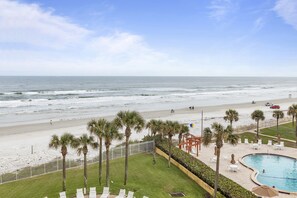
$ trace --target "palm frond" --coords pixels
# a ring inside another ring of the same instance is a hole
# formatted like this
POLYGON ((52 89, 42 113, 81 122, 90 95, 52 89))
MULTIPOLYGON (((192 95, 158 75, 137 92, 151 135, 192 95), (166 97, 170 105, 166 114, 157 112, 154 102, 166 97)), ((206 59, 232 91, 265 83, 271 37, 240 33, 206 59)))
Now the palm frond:
POLYGON ((208 146, 211 142, 212 140, 213 134, 210 128, 208 127, 204 129, 203 137, 202 139, 202 143, 204 146, 208 146))

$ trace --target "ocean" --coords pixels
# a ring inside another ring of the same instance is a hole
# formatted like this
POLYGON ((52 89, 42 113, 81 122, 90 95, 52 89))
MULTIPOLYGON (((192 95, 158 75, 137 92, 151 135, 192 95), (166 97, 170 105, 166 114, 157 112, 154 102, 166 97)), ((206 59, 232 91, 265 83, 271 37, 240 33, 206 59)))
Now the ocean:
POLYGON ((204 106, 226 104, 249 102, 253 100, 262 100, 286 98, 291 94, 293 98, 297 96, 297 78, 237 77, 0 77, 0 126, 20 123, 35 122, 40 122, 52 120, 84 118, 96 116, 112 115, 121 110, 133 110, 144 111, 186 108, 190 106, 204 106))

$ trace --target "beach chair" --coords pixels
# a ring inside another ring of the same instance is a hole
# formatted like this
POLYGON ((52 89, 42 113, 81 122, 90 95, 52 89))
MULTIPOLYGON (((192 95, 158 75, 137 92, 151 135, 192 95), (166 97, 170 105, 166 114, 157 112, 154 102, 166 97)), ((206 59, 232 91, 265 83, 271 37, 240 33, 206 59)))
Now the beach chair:
POLYGON ((258 141, 258 145, 262 145, 262 139, 259 139, 258 141))
POLYGON ((117 198, 125 198, 126 196, 126 190, 124 189, 120 189, 120 191, 118 195, 118 196, 115 197, 117 198))
POLYGON ((245 138, 244 141, 245 144, 249 144, 249 142, 247 138, 245 138))
POLYGON ((282 140, 280 143, 280 149, 283 150, 284 148, 284 142, 282 140))
POLYGON ((144 196, 142 197, 144 198, 148 198, 150 197, 144 196))
POLYGON ((108 198, 109 194, 110 194, 109 189, 109 187, 104 187, 103 190, 103 192, 101 196, 99 197, 102 198, 108 198))
POLYGON ((134 198, 134 192, 130 191, 129 190, 127 197, 128 198, 134 198))
POLYGON ((76 196, 76 198, 84 198, 83 189, 81 188, 79 189, 77 189, 76 196))
POLYGON ((97 195, 96 191, 96 187, 90 187, 89 198, 96 198, 96 193, 97 195))
POLYGON ((272 146, 272 140, 268 140, 267 146, 272 146))
POLYGON ((241 144, 242 142, 241 138, 238 139, 238 144, 241 144))
POLYGON ((60 197, 61 198, 66 198, 66 192, 64 191, 59 193, 60 197))

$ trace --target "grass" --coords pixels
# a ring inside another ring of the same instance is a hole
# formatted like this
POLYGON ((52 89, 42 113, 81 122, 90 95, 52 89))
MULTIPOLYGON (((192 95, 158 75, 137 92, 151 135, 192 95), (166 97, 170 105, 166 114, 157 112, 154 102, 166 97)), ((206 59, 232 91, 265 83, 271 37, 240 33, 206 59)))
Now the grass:
POLYGON ((279 125, 279 133, 276 126, 268 128, 262 129, 261 128, 260 133, 267 135, 273 136, 277 136, 278 132, 279 134, 280 132, 281 138, 284 138, 292 140, 296 140, 295 132, 296 128, 296 125, 293 126, 292 123, 287 123, 285 124, 279 125))
MULTIPOLYGON (((245 138, 246 138, 250 141, 248 142, 254 141, 255 143, 255 139, 256 135, 255 133, 246 132, 241 134, 240 135, 241 140, 243 143, 245 138)), ((267 144, 268 142, 268 140, 273 140, 273 139, 268 137, 262 136, 260 135, 262 134, 259 134, 263 144, 267 144)), ((295 143, 294 142, 284 141, 285 146, 288 147, 297 148, 295 143)), ((278 139, 275 136, 274 140, 278 139)))
MULTIPOLYGON (((112 194, 118 194, 120 188, 124 188, 135 192, 136 197, 148 196, 149 197, 168 198, 170 192, 183 192, 187 197, 204 198, 205 191, 177 168, 173 166, 170 168, 167 167, 167 160, 159 156, 156 156, 157 164, 155 165, 152 164, 152 154, 139 154, 129 157, 129 165, 128 182, 127 186, 123 186, 124 166, 124 158, 113 160, 110 163, 110 177, 112 182, 110 186, 110 190, 112 194)), ((62 171, 27 179, 0 185, 0 193, 1 197, 10 198, 16 197, 21 198, 39 198, 47 196, 56 198, 62 187, 62 171)), ((67 170, 67 197, 74 197, 77 188, 83 188, 83 168, 75 168, 67 170)), ((88 166, 88 183, 89 187, 97 186, 97 192, 102 191, 104 185, 99 186, 98 181, 98 165, 95 164, 88 166)), ((103 184, 105 184, 105 163, 103 166, 103 184)))

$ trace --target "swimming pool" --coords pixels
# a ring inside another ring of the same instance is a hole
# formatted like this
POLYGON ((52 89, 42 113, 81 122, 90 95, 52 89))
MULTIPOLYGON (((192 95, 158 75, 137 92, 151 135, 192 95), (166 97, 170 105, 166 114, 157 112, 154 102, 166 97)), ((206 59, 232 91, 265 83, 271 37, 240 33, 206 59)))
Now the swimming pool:
POLYGON ((274 186, 278 189, 284 191, 293 192, 297 192, 297 160, 292 158, 277 155, 261 154, 255 154, 251 155, 248 155, 243 158, 243 162, 248 166, 259 172, 256 178, 259 183, 272 187, 274 186))

